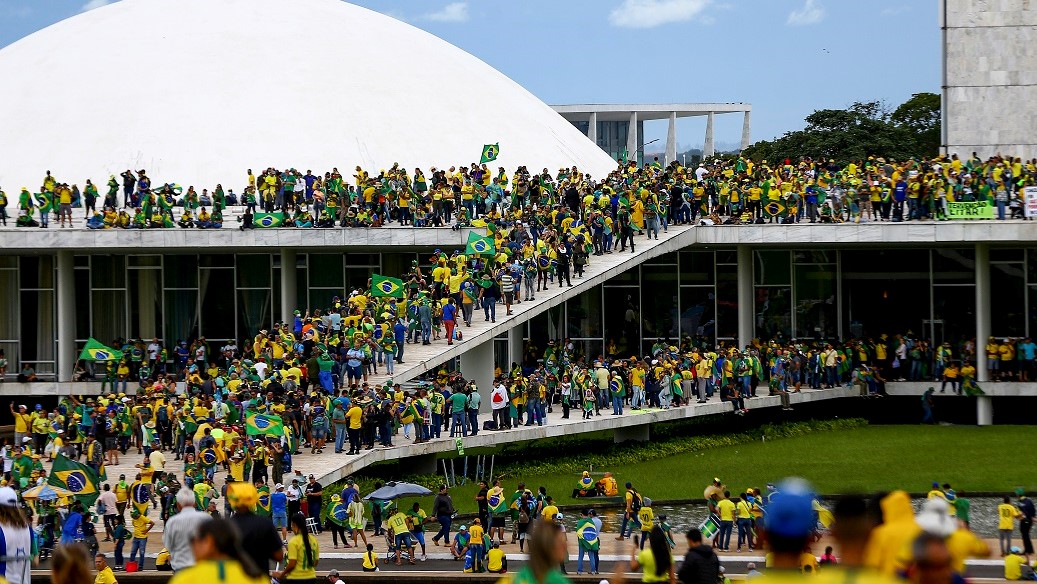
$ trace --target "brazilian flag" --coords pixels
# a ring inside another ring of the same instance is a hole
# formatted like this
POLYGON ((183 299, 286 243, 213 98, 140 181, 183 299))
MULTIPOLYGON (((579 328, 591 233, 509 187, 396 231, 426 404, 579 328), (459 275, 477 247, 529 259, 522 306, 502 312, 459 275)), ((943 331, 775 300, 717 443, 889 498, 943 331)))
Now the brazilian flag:
POLYGON ((167 210, 171 209, 175 205, 175 201, 171 193, 167 192, 161 192, 157 194, 157 200, 158 204, 162 209, 167 210))
POLYGON ((614 377, 616 378, 611 379, 609 386, 611 393, 615 395, 621 396, 625 396, 625 385, 622 379, 618 377, 614 377))
POLYGON ((259 497, 256 510, 256 514, 260 516, 267 517, 271 516, 271 500, 270 502, 271 495, 269 486, 263 485, 258 490, 259 497))
POLYGON ((404 298, 404 284, 401 279, 382 276, 375 274, 372 277, 372 295, 375 297, 392 297, 401 299, 404 298))
POLYGON ((246 434, 249 436, 264 436, 268 435, 283 436, 285 432, 281 416, 252 413, 246 417, 246 434))
POLYGON ((769 201, 763 208, 764 214, 768 217, 775 217, 784 218, 787 214, 787 208, 782 201, 769 201))
POLYGON ((465 253, 467 255, 492 256, 496 256, 495 242, 492 237, 482 237, 474 232, 470 231, 465 253))
POLYGON ((345 526, 348 522, 348 507, 341 501, 333 502, 327 513, 327 519, 339 526, 345 526))
POLYGON ((501 514, 505 512, 507 508, 507 503, 503 491, 494 489, 497 492, 491 491, 487 496, 487 502, 490 512, 497 514, 501 514))
POLYGON ((484 164, 496 160, 499 154, 499 143, 484 145, 481 156, 480 164, 484 164))
POLYGON ((205 448, 200 454, 199 457, 201 464, 207 467, 215 466, 219 461, 219 457, 214 448, 205 448))
POLYGON ((92 505, 100 494, 98 489, 99 479, 94 470, 87 466, 67 458, 59 453, 53 464, 52 471, 48 479, 48 484, 66 489, 74 493, 77 499, 88 505, 92 505))
POLYGON ((79 356, 79 360, 90 361, 115 361, 120 359, 124 356, 122 352, 106 346, 93 338, 89 338, 79 356))
POLYGON ((36 204, 40 213, 43 214, 47 214, 52 212, 54 208, 53 203, 53 193, 42 192, 35 195, 36 204))
POLYGON ((576 532, 578 544, 581 549, 594 551, 599 549, 600 545, 599 535, 592 521, 586 520, 581 522, 576 528, 576 532))
POLYGON ((255 228, 273 228, 280 227, 284 224, 285 218, 283 212, 276 212, 274 213, 256 213, 253 221, 255 228))
POLYGON ((133 507, 142 515, 146 515, 150 501, 152 485, 150 482, 136 481, 130 487, 130 497, 133 507))

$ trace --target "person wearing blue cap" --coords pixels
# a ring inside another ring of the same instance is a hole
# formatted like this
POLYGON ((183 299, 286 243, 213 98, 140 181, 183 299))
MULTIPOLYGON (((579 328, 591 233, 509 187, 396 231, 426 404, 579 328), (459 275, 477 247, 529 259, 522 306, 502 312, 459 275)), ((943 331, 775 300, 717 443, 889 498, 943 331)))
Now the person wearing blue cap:
POLYGON ((762 577, 754 580, 759 584, 774 584, 788 579, 787 574, 792 571, 800 572, 803 554, 817 525, 817 517, 813 505, 815 494, 807 483, 800 479, 788 479, 779 486, 779 493, 772 497, 762 524, 760 538, 773 553, 773 558, 766 574, 762 577))

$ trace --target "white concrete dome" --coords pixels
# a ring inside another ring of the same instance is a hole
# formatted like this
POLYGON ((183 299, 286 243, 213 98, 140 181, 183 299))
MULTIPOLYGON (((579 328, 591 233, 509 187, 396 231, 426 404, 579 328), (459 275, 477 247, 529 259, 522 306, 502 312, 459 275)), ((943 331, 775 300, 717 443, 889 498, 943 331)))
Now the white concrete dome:
POLYGON ((24 186, 36 191, 48 169, 62 182, 82 184, 89 177, 102 188, 109 174, 146 168, 153 181, 205 187, 243 188, 248 167, 258 171, 269 166, 321 172, 337 167, 348 180, 357 164, 373 172, 397 162, 409 168, 477 163, 484 144, 500 143, 500 157, 490 167, 527 165, 532 172, 574 165, 600 178, 616 167, 611 158, 542 101, 484 62, 433 35, 385 15, 337 0, 124 0, 59 22, 0 50, 0 186, 11 195, 24 186))

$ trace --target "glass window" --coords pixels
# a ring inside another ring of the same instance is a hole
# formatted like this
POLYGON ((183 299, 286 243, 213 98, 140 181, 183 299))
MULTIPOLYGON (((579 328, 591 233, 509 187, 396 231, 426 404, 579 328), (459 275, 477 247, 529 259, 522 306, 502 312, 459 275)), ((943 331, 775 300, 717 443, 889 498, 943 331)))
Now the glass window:
POLYGON ((614 277, 609 279, 609 283, 614 285, 623 284, 639 285, 639 267, 635 266, 614 277))
POLYGON ((1029 299, 1029 304, 1030 308, 1028 318, 1029 319, 1027 335, 1031 337, 1037 336, 1037 285, 1032 285, 1028 287, 1029 299))
POLYGON ((92 277, 92 288, 125 288, 125 256, 100 255, 96 255, 91 257, 91 266, 90 270, 92 277))
MULTIPOLYGON (((563 322, 564 306, 556 306, 546 310, 529 321, 529 338, 531 343, 538 347, 547 347, 548 340, 555 340, 557 346, 564 334, 563 322)), ((472 318, 476 320, 482 318, 481 312, 476 312, 472 318)))
POLYGON ((832 339, 838 336, 837 324, 836 287, 836 266, 832 264, 808 264, 795 266, 796 304, 796 338, 832 339))
POLYGON ((20 260, 21 282, 20 280, 21 289, 53 288, 53 258, 50 256, 22 256, 20 260))
POLYGON ((117 338, 125 339, 127 335, 126 326, 126 292, 122 290, 96 290, 92 290, 92 336, 104 344, 112 343, 117 338))
POLYGON ((793 252, 794 256, 795 263, 836 263, 837 253, 833 250, 797 250, 793 252))
POLYGON ((176 342, 181 340, 189 342, 198 337, 199 318, 198 311, 198 294, 196 290, 166 290, 164 295, 165 301, 165 309, 163 314, 166 339, 166 346, 172 348, 176 342))
POLYGON ((682 285, 693 284, 697 285, 702 284, 713 284, 715 281, 715 274, 714 253, 710 251, 682 251, 680 254, 680 282, 682 285))
POLYGON ((161 285, 160 273, 156 270, 129 270, 129 277, 130 333, 131 337, 149 340, 160 335, 162 326, 161 285))
POLYGON ((312 288, 309 291, 309 301, 307 305, 311 311, 317 310, 321 310, 322 314, 328 309, 332 307, 332 299, 336 296, 342 297, 342 291, 339 289, 330 289, 324 288, 320 289, 312 288))
POLYGON ((844 255, 843 322, 847 324, 850 335, 876 338, 882 334, 892 335, 909 331, 917 334, 924 329, 923 321, 930 319, 930 282, 928 276, 918 272, 888 272, 881 275, 847 273, 844 255))
POLYGON ((347 253, 345 260, 347 266, 354 266, 377 267, 380 265, 380 254, 347 253))
POLYGON ((271 285, 270 255, 266 254, 242 254, 237 257, 237 283, 239 288, 269 288, 271 285))
POLYGON ((933 286, 933 329, 925 332, 926 336, 932 336, 935 343, 950 341, 955 348, 956 354, 959 348, 959 343, 975 338, 975 285, 952 286, 942 285, 933 286))
POLYGON ((651 301, 642 307, 643 325, 643 337, 648 338, 677 339, 679 334, 678 295, 678 272, 671 266, 646 266, 642 267, 642 285, 647 290, 651 290, 651 301))
POLYGON ((234 254, 204 254, 200 256, 200 266, 205 267, 234 267, 234 254))
MULTIPOLYGON (((27 361, 53 361, 55 340, 56 336, 54 294, 52 290, 31 290, 21 292, 21 353, 20 358, 27 361)), ((37 372, 53 373, 53 365, 44 366, 36 365, 37 372)))
POLYGON ((792 300, 791 287, 756 287, 755 292, 755 336, 767 341, 780 335, 787 339, 791 336, 791 309, 792 300))
POLYGON ((737 264, 737 250, 731 249, 722 249, 720 250, 716 250, 716 264, 737 264))
POLYGON ((1001 264, 995 263, 990 266, 991 314, 991 334, 1001 337, 1005 336, 1020 337, 1025 335, 1026 316, 1025 311, 1025 289, 1023 265, 1019 263, 1001 264))
POLYGON ((161 264, 161 256, 155 255, 132 255, 128 257, 128 265, 135 267, 159 267, 161 264))
POLYGON ((590 290, 566 302, 567 312, 567 336, 574 338, 602 338, 602 286, 596 286, 590 290))
MULTIPOLYGON (((0 340, 6 340, 17 341, 19 334, 18 328, 20 309, 18 301, 19 296, 18 275, 17 270, 0 269, 0 340)), ((7 355, 12 368, 17 362, 13 356, 7 355)), ((83 312, 89 314, 89 310, 77 312, 83 312)))
MULTIPOLYGON (((90 273, 88 269, 74 269, 75 307, 75 334, 77 339, 84 340, 92 336, 90 324, 91 311, 89 306, 90 292, 90 273)), ((0 323, 4 322, 3 303, 0 303, 0 323)), ((2 328, 0 328, 0 338, 4 338, 2 328)), ((0 298, 5 297, 0 291, 0 298)))
POLYGON ((1023 261, 1024 257, 1024 249, 998 248, 991 248, 989 251, 989 257, 991 262, 1010 261, 1014 262, 1019 261, 1023 261))
POLYGON ((716 270, 717 274, 716 295, 716 326, 718 339, 737 339, 738 335, 738 282, 736 265, 718 265, 716 270))
POLYGON ((339 289, 343 289, 343 259, 341 254, 309 254, 309 263, 308 267, 310 274, 309 284, 313 287, 329 287, 339 289))
POLYGON ((198 256, 192 255, 165 255, 163 262, 164 284, 167 289, 172 288, 197 288, 198 284, 198 256))
POLYGON ((586 356, 586 362, 590 363, 603 354, 603 344, 601 339, 583 339, 572 341, 574 346, 574 352, 576 357, 582 356, 586 356))
POLYGON ((633 287, 617 287, 605 286, 604 291, 604 305, 609 312, 609 318, 605 319, 605 328, 604 332, 606 341, 614 341, 620 354, 636 353, 640 345, 640 289, 633 287))
POLYGON ((690 337, 704 340, 710 344, 715 343, 716 333, 716 299, 713 287, 680 287, 680 332, 681 338, 690 337))
POLYGON ((351 290, 355 288, 367 289, 369 280, 374 273, 375 268, 367 267, 351 267, 347 266, 345 273, 346 279, 345 283, 347 289, 351 290))
POLYGON ((676 265, 678 260, 677 257, 677 252, 671 252, 646 261, 645 264, 650 265, 676 265))
POLYGON ((238 330, 243 339, 253 338, 262 329, 269 329, 272 323, 271 306, 271 291, 267 289, 257 290, 238 290, 238 330))
POLYGON ((201 305, 201 333, 207 340, 228 339, 236 338, 235 331, 235 320, 234 315, 236 314, 235 295, 229 292, 233 290, 234 278, 234 271, 230 269, 200 269, 200 284, 199 289, 202 300, 201 305))
POLYGON ((767 251, 757 250, 753 252, 755 268, 755 284, 760 285, 782 285, 787 286, 791 285, 791 269, 788 251, 767 251))
POLYGON ((933 283, 975 284, 975 259, 974 248, 961 248, 945 249, 941 248, 932 250, 933 283))

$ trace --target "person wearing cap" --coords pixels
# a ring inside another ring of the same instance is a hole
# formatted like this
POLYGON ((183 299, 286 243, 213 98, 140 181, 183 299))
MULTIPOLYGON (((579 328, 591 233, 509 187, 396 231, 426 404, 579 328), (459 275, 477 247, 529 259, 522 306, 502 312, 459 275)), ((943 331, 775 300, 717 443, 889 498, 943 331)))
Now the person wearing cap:
MULTIPOLYGON (((337 584, 343 581, 338 570, 336 569, 330 569, 327 575, 328 582, 332 584, 337 584)), ((370 570, 366 569, 367 560, 365 557, 365 571, 376 571, 377 569, 377 561, 375 561, 374 568, 370 570)), ((368 554, 373 554, 373 551, 369 551, 368 554)))
POLYGON ((195 492, 183 486, 175 495, 177 513, 165 522, 162 537, 162 543, 170 555, 170 563, 174 572, 182 570, 193 565, 195 561, 192 549, 192 541, 200 525, 212 519, 207 513, 197 510, 195 492))
POLYGON ((253 484, 246 482, 233 482, 227 485, 227 501, 233 511, 230 520, 236 527, 241 536, 241 546, 245 553, 262 572, 268 572, 270 561, 279 562, 285 557, 283 540, 279 536, 270 519, 256 514, 255 509, 259 500, 258 491, 253 484))
POLYGON ((1026 557, 1022 554, 1022 550, 1017 546, 1012 546, 1004 559, 1004 579, 1009 581, 1028 580, 1036 580, 1033 567, 1029 565, 1026 557))

